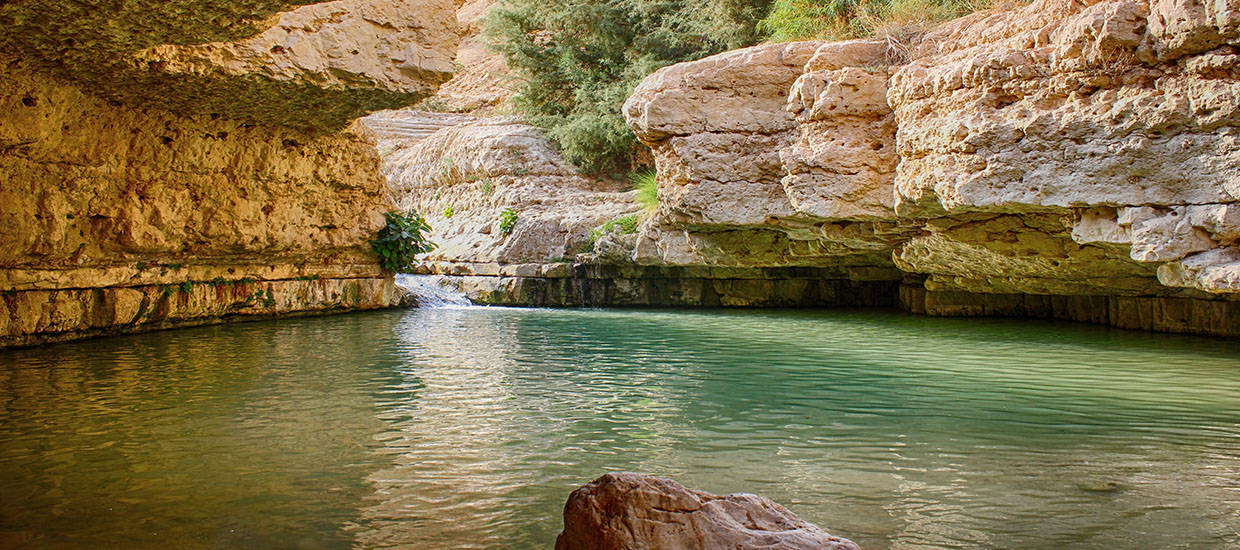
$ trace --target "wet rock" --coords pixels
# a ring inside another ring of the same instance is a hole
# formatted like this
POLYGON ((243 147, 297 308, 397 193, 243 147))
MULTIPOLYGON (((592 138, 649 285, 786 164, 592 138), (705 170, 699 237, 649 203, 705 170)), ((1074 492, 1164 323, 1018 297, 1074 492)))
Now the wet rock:
POLYGON ((675 481, 634 473, 609 473, 578 489, 570 495, 564 511, 564 529, 557 538, 555 550, 615 550, 626 549, 675 550, 685 549, 860 550, 854 542, 832 535, 818 527, 799 519, 796 515, 771 500, 753 494, 737 494, 718 496, 686 488, 675 481))

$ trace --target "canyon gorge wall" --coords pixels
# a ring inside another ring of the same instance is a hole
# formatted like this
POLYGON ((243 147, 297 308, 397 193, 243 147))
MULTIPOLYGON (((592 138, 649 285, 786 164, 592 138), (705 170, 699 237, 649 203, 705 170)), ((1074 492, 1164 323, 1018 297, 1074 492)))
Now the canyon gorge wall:
POLYGON ((1065 318, 1139 329, 1226 335, 1240 335, 1240 147, 1240 6, 1234 2, 1114 1, 1089 3, 1040 0, 1018 9, 985 11, 943 25, 915 39, 769 44, 665 68, 645 80, 625 105, 625 115, 641 140, 653 148, 659 167, 660 205, 634 245, 633 258, 640 265, 841 266, 854 278, 885 276, 900 282, 904 307, 933 315, 1023 315, 1065 318))
MULTIPOLYGON (((1240 118, 1240 10, 1234 2, 1039 0, 1023 7, 983 11, 924 32, 881 39, 760 45, 662 69, 641 83, 624 107, 627 120, 640 139, 653 149, 658 169, 659 205, 634 235, 598 234, 599 223, 635 213, 615 191, 578 183, 528 187, 518 196, 498 196, 476 218, 439 215, 448 206, 486 202, 463 182, 435 182, 437 140, 475 149, 476 159, 495 159, 467 140, 437 134, 420 152, 389 156, 386 170, 410 205, 430 212, 448 245, 430 257, 425 271, 461 277, 460 284, 477 301, 514 304, 900 305, 912 311, 934 315, 1008 315, 1061 318, 1137 329, 1240 336, 1240 205, 1240 160, 1237 123, 1240 118), (531 229, 551 218, 566 226, 597 225, 590 253, 557 243, 582 242, 531 229), (536 210, 538 220, 506 237, 493 231, 501 208, 536 210)), ((523 168, 519 162, 482 173, 514 175, 523 168)))
POLYGON ((238 318, 384 307, 404 299, 367 245, 396 203, 380 170, 372 135, 351 121, 369 111, 420 102, 451 76, 459 39, 455 5, 449 0, 375 2, 347 0, 298 6, 309 2, 131 2, 121 6, 85 0, 42 1, 22 0, 0 4, 0 122, 0 347, 238 318))

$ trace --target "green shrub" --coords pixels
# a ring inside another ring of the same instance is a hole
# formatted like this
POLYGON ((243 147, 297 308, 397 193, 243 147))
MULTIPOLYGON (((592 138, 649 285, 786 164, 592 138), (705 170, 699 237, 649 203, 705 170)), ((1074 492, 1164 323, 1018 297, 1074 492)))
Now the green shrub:
POLYGON ((380 230, 376 239, 370 241, 373 250, 379 255, 381 266, 385 269, 398 272, 411 270, 417 254, 429 252, 435 249, 436 245, 427 239, 432 229, 418 212, 412 212, 408 215, 398 212, 388 212, 384 214, 386 226, 380 230))
POLYGON ((519 216, 518 212, 510 208, 505 208, 501 213, 499 217, 499 229, 503 235, 507 235, 511 233, 515 227, 519 216))
POLYGON ((640 148, 619 110, 636 85, 646 76, 660 67, 756 43, 760 38, 754 24, 766 11, 769 0, 504 0, 487 16, 486 37, 520 79, 519 94, 514 100, 514 106, 533 124, 543 127, 567 158, 589 172, 623 171, 631 165, 640 148))
POLYGON ((657 207, 658 201, 658 194, 657 177, 655 169, 651 168, 647 168, 630 174, 629 178, 637 192, 637 201, 644 207, 647 212, 653 211, 657 207))
POLYGON ((446 218, 451 218, 454 214, 455 210, 452 205, 448 205, 443 212, 443 216, 446 218))
POLYGON ((907 35, 924 29, 933 24, 959 17, 990 6, 990 0, 774 0, 767 16, 758 23, 757 28, 775 42, 814 39, 838 40, 879 35, 897 40, 892 44, 896 49, 907 47, 903 42, 907 35))
POLYGON ((628 234, 632 234, 636 233, 639 222, 639 216, 635 214, 622 216, 606 222, 597 228, 590 230, 588 243, 584 248, 583 252, 588 252, 593 251, 597 242, 603 235, 611 233, 628 234))

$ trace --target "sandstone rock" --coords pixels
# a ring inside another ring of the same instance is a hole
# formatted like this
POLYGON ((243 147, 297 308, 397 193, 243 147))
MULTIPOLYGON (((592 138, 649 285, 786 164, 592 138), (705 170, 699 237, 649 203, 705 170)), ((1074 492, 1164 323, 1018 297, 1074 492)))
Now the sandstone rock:
POLYGON ((792 549, 858 550, 856 543, 832 535, 804 521, 773 501, 756 495, 740 494, 718 496, 685 488, 675 481, 631 473, 610 473, 576 490, 570 496, 564 510, 564 529, 557 538, 555 548, 559 550, 611 550, 644 548, 664 550, 713 549, 792 549))
POLYGON ((590 241, 590 231, 611 220, 634 213, 639 209, 626 185, 600 182, 578 175, 576 168, 557 153, 540 131, 511 117, 486 118, 410 111, 373 114, 364 120, 375 128, 385 149, 383 167, 401 208, 423 212, 434 229, 431 239, 439 245, 426 259, 478 263, 499 262, 509 264, 546 263, 568 259, 584 249, 590 241), (501 213, 509 208, 518 214, 517 221, 510 234, 503 234, 498 225, 501 213), (440 129, 424 134, 438 123, 440 129), (404 130, 411 127, 420 129, 414 133, 404 130))
POLYGON ((496 0, 458 0, 457 21, 462 33, 460 46, 457 51, 455 63, 457 70, 451 79, 441 86, 435 98, 442 107, 450 111, 483 114, 496 110, 508 99, 516 95, 515 85, 503 57, 492 50, 481 36, 484 19, 496 0))
POLYGON ((207 4, 183 0, 126 2, 21 0, 0 4, 0 22, 7 30, 0 38, 0 49, 18 55, 40 72, 64 78, 97 96, 130 105, 155 106, 181 115, 210 114, 262 124, 290 126, 306 132, 328 133, 340 130, 365 111, 408 105, 426 96, 450 76, 458 38, 452 0, 340 0, 293 9, 310 1, 224 1, 207 4))
POLYGON ((5 77, 0 83, 0 153, 0 279, 0 287, 22 289, 42 281, 56 289, 168 282, 192 269, 206 280, 221 276, 232 279, 266 277, 250 269, 266 266, 302 264, 310 268, 288 276, 376 276, 378 272, 367 242, 382 224, 381 212, 392 207, 372 144, 348 135, 314 137, 283 128, 259 127, 232 120, 180 116, 154 109, 143 111, 111 104, 24 68, 22 63, 0 56, 5 77), (182 266, 155 280, 166 263, 182 266))
MULTIPOLYGON (((634 133, 655 151, 661 205, 635 244, 634 260, 649 265, 899 267, 931 291, 999 295, 1175 296, 1182 300, 1236 299, 1237 209, 1240 199, 1240 50, 1236 49, 1240 15, 1233 2, 1039 0, 1024 7, 983 11, 942 25, 894 52, 882 41, 765 45, 661 69, 642 83, 624 107, 634 133), (786 107, 773 100, 776 87, 786 87, 786 107)), ((1155 326, 1144 322, 1127 323, 1117 314, 1091 317, 1122 326, 1155 326)), ((1198 326, 1191 323, 1159 322, 1158 328, 1198 326)), ((1214 320, 1192 330, 1214 330, 1214 320)))
POLYGON ((886 45, 865 40, 840 43, 811 42, 758 46, 661 69, 643 82, 625 104, 626 120, 654 153, 659 171, 659 207, 635 244, 635 261, 648 264, 776 266, 813 265, 892 266, 889 256, 902 230, 893 221, 891 181, 897 164, 890 112, 886 102, 886 45))
POLYGON ((372 107, 405 105, 430 93, 448 75, 457 38, 452 3, 445 0, 418 3, 341 0, 278 13, 308 2, 56 2, 20 0, 0 3, 0 119, 0 290, 0 347, 214 322, 224 318, 391 307, 404 299, 382 272, 368 243, 382 223, 381 213, 396 207, 381 173, 375 146, 361 126, 344 127, 372 107))
POLYGON ((454 72, 453 62, 458 30, 454 21, 443 16, 455 10, 450 0, 339 0, 306 6, 279 14, 276 24, 258 35, 237 41, 184 46, 172 44, 160 45, 135 53, 138 62, 161 64, 163 72, 208 75, 219 73, 232 76, 259 75, 277 81, 291 82, 323 88, 372 88, 425 96, 435 92, 438 84, 454 72))

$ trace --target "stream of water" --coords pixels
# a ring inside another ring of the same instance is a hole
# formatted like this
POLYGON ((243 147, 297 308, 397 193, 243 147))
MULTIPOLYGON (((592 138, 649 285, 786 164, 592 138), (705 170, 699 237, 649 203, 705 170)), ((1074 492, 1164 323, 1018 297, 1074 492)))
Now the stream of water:
POLYGON ((707 492, 758 492, 867 549, 1236 549, 1240 538, 1240 342, 1142 333, 1064 323, 978 319, 934 319, 881 311, 635 310, 563 310, 455 307, 390 311, 196 328, 0 352, 0 548, 550 549, 568 492, 608 470, 631 470, 666 476, 707 492))

